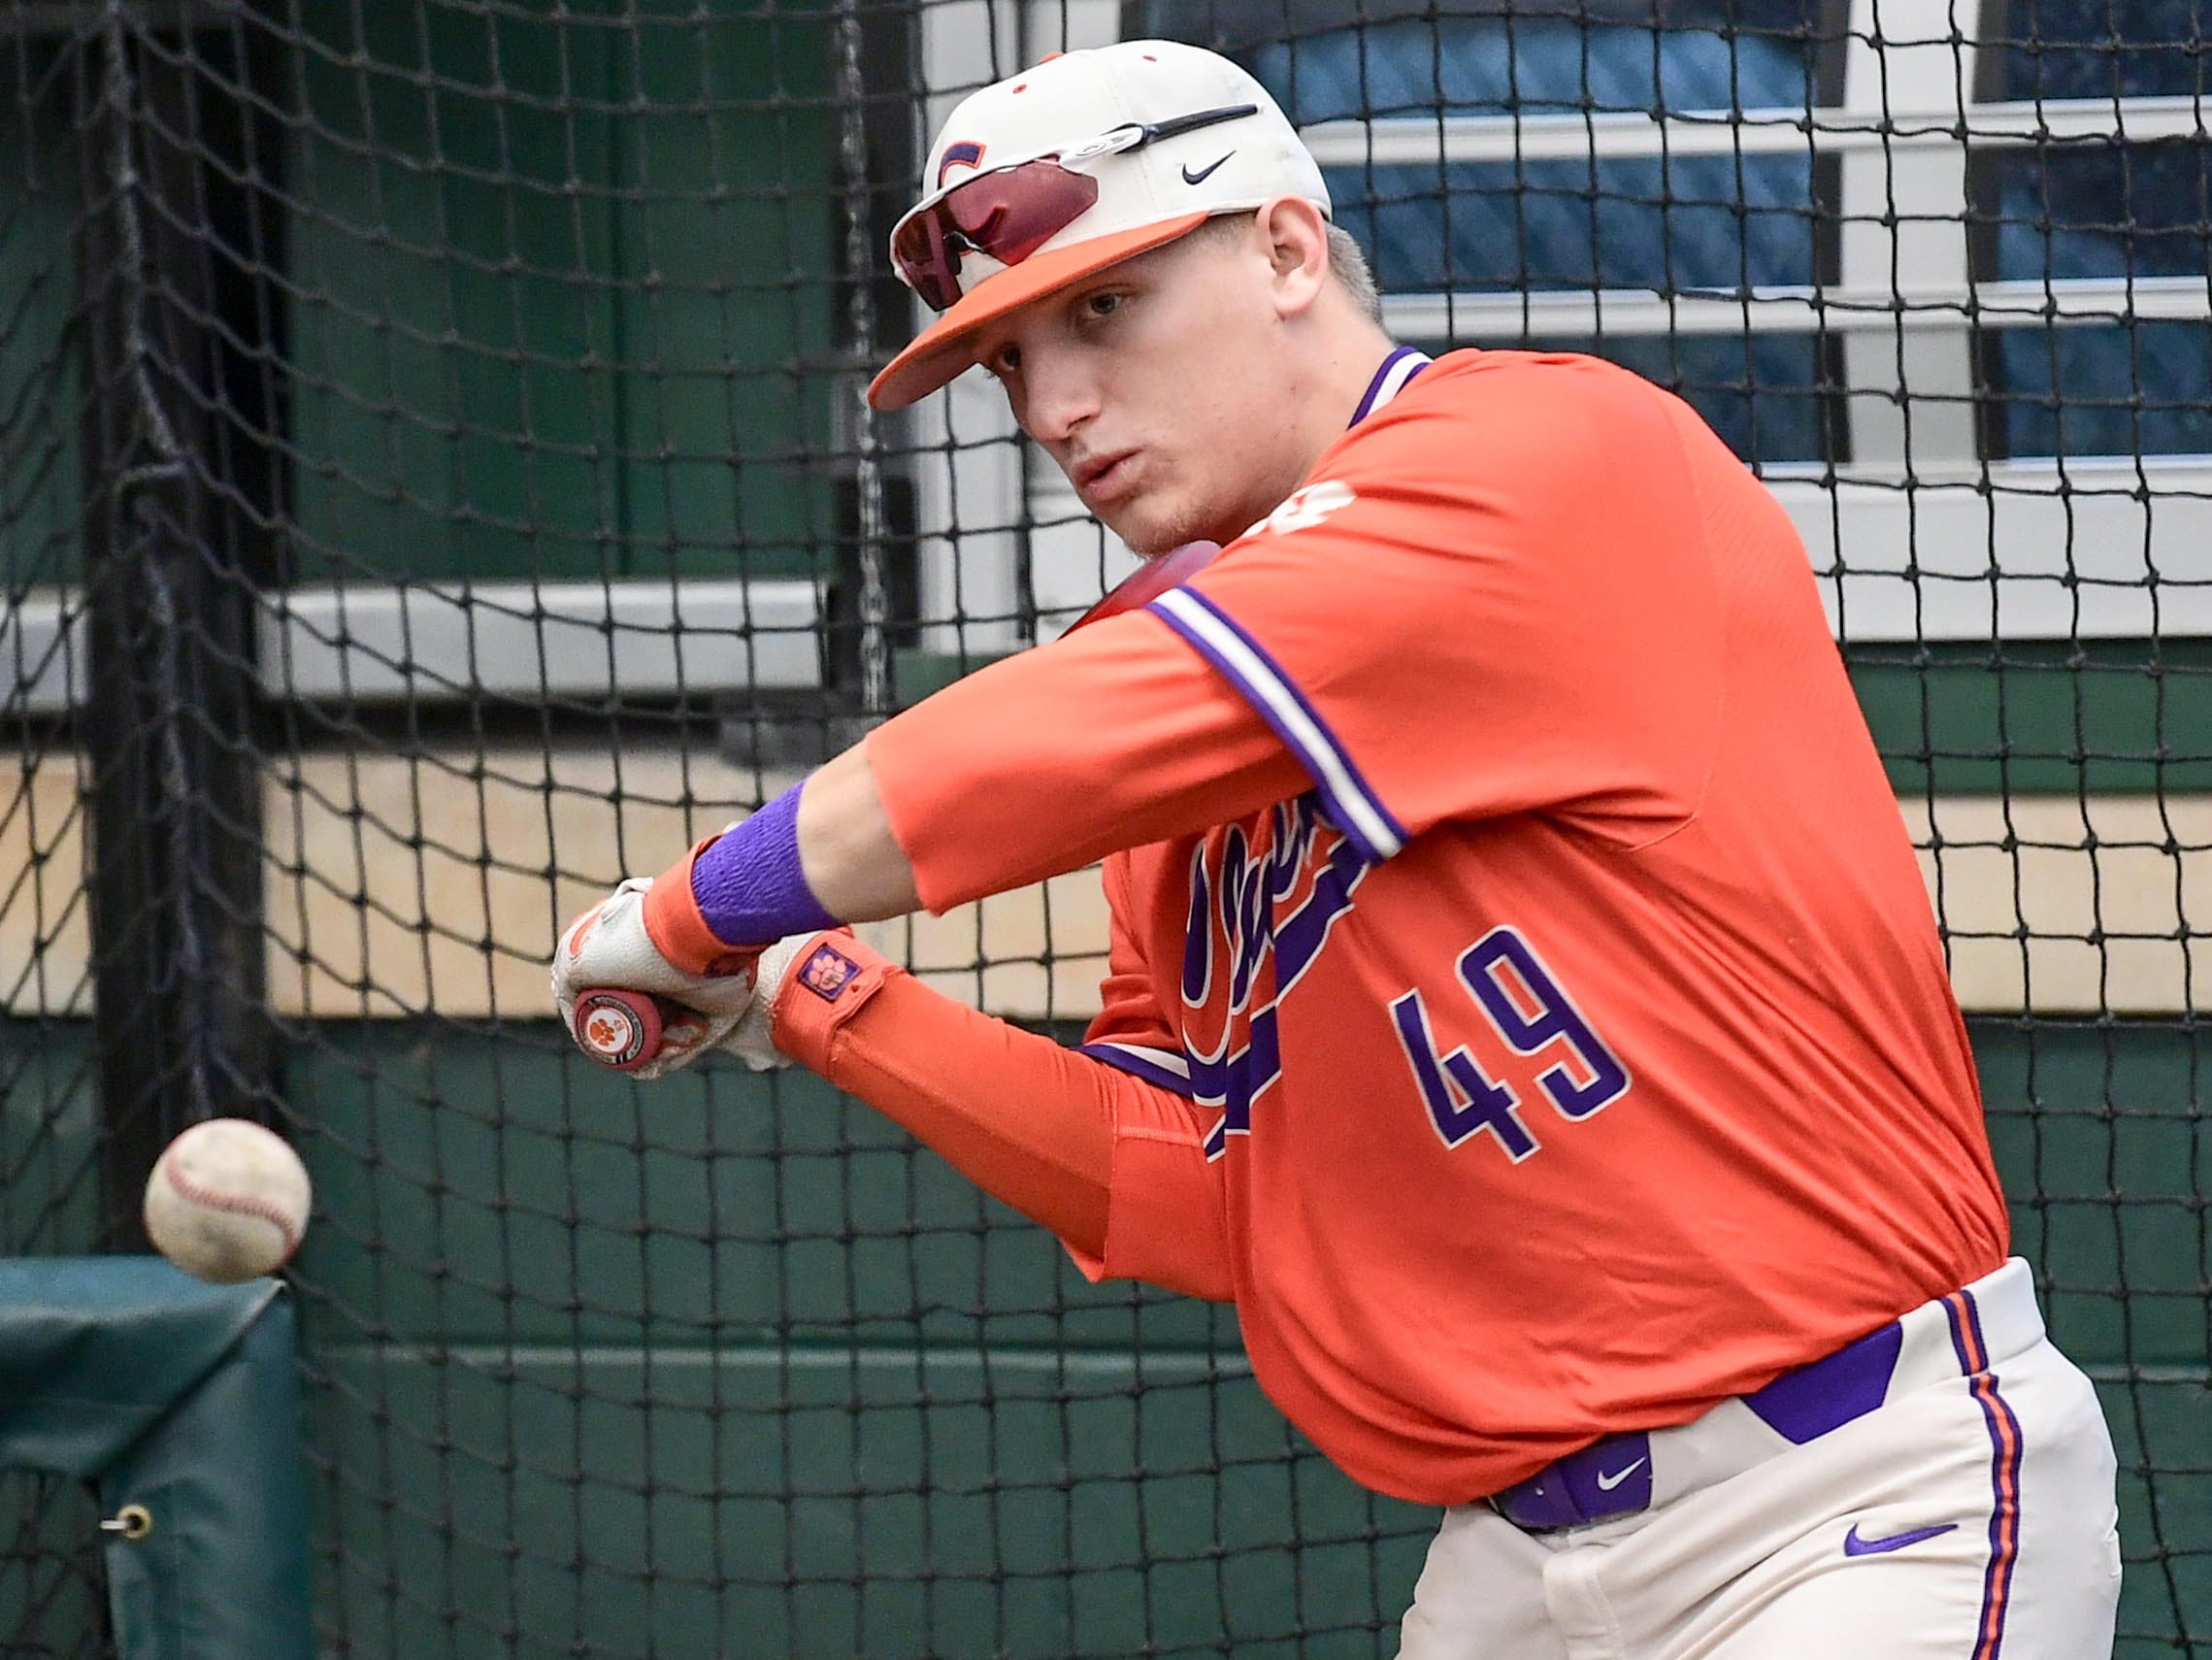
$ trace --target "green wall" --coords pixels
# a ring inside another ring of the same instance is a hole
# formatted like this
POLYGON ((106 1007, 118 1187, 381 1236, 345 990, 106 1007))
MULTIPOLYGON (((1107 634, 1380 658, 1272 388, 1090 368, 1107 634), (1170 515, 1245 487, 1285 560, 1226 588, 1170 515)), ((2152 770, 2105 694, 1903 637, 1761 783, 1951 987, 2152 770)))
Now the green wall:
POLYGON ((1213 1652, 1226 1629, 1242 1654, 1281 1652, 1372 1654, 1374 1623, 1417 1569, 1426 1516, 1355 1491, 1292 1440, 1245 1375, 1230 1313, 1205 1304, 1082 1283, 1048 1239, 993 1206, 898 1132, 804 1075, 768 1083, 732 1070, 639 1089, 576 1062, 548 1031, 503 1045, 463 1034, 327 1027, 295 1052, 289 1092, 311 1110, 317 1192, 340 1225, 319 1225, 303 1259, 326 1474, 322 1496, 347 1548, 325 1562, 325 1617, 369 1653, 553 1655, 581 1641, 603 1655, 1111 1654, 1213 1652))
MULTIPOLYGON (((1431 1513, 1360 1494, 1295 1440, 1244 1376, 1229 1313, 1194 1302, 1080 1281, 1052 1245, 869 1113, 803 1076, 770 1083, 731 1070, 639 1089, 565 1055, 552 1033, 324 1026, 294 1049, 290 1079, 326 1213, 303 1257, 326 1511, 346 1547, 324 1557, 323 1617, 366 1653, 554 1655, 582 1641, 601 1653, 1126 1655, 1132 1652, 1383 1655, 1417 1570, 1431 1513)), ((2212 1166, 2199 1124, 2205 1039, 2174 1023, 2061 1027, 1983 1020, 1973 1030, 2021 1248, 2046 1277, 2059 1339, 2099 1379, 2122 1456, 2129 1656, 2166 1653, 2176 1598, 2212 1618, 2212 1471, 2206 1471, 2203 1201, 2212 1166)))
POLYGON ((77 1255, 100 1249, 97 1080, 91 1031, 87 1021, 0 1017, 0 1255, 77 1255))
POLYGON ((57 51, 44 45, 15 46, 0 41, 0 578, 11 589, 67 579, 80 568, 77 443, 80 388, 76 351, 60 349, 76 300, 77 265, 74 238, 83 157, 68 116, 70 78, 56 73, 57 51))
POLYGON ((2212 788, 2212 639, 1952 642, 1846 647, 1854 684, 1895 786, 1902 793, 2076 793, 2082 791, 2203 791, 2212 788))
MULTIPOLYGON (((835 492, 818 460, 829 451, 839 219, 828 25, 815 3, 710 13, 683 0, 524 0, 489 9, 308 1, 290 12, 277 83, 256 88, 284 121, 281 164, 255 180, 251 233, 275 274, 284 357, 270 377, 288 415, 286 535, 297 581, 817 575, 838 535, 835 492)), ((53 43, 0 41, 0 573, 16 583, 75 580, 80 567, 74 235, 83 208, 70 104, 74 75, 53 43)), ((203 68, 194 95, 237 98, 237 88, 203 68)), ((250 346, 267 319, 232 324, 250 346)))
POLYGON ((812 5, 714 16, 676 0, 531 0, 503 8, 309 5, 300 63, 301 122, 289 131, 289 358, 293 376, 295 573, 301 580, 368 575, 415 579, 808 574, 835 532, 828 487, 804 463, 826 448, 830 385, 819 370, 832 337, 836 130, 828 101, 828 27, 812 5))
MULTIPOLYGON (((1228 1311, 1130 1287, 1086 1285, 1050 1244, 872 1114, 804 1075, 768 1080, 724 1068, 642 1088, 573 1058, 554 1031, 348 1023, 296 1032, 285 1080, 317 1188, 317 1219, 299 1266, 320 1520, 318 1602, 326 1638, 363 1655, 553 1657, 587 1642, 598 1655, 1184 1654, 1385 1655, 1431 1523, 1429 1512, 1360 1494, 1293 1437, 1246 1378, 1228 1311)), ((2212 1442, 2206 1439, 2212 1144, 2202 1126, 2212 1043, 2187 1021, 2035 1023, 1987 1017, 1970 1023, 2020 1251, 2037 1266, 2057 1338, 2098 1379, 2122 1460, 2125 1660, 2173 1654, 2174 1609, 2212 1639, 2212 1442)), ((96 1127, 83 1023, 0 1023, 0 1226, 8 1251, 81 1251, 94 1244, 96 1127)))

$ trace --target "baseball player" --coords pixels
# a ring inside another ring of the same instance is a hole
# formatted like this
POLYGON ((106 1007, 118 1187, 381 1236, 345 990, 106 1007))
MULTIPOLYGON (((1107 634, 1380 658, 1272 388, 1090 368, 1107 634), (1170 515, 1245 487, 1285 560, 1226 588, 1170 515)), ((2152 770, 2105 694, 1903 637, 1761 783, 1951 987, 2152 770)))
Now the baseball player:
POLYGON ((1395 349, 1338 232, 1318 168, 1259 83, 1219 56, 1162 41, 1062 55, 971 96, 945 123, 892 254, 938 318, 874 382, 878 406, 902 407, 980 364, 1100 519, 1180 582, 933 696, 654 880, 627 883, 563 938, 553 975, 565 1013, 594 985, 654 993, 686 1010, 654 1068, 726 1046, 759 1067, 802 1062, 902 1122, 983 1186, 1056 1233, 1083 1270, 1235 1301, 1256 1377, 1278 1407, 1355 1480, 1445 1511, 1401 1634, 1404 1660, 2079 1660, 2110 1653, 2119 1578, 2113 1449, 2090 1382, 2045 1338, 2030 1276, 2009 1245, 1969 1049, 1913 855, 1785 514, 1685 405, 1623 370, 1578 355, 1395 349), (938 997, 837 925, 957 904, 1101 860, 1114 927, 1103 1010, 1078 1052, 938 997))

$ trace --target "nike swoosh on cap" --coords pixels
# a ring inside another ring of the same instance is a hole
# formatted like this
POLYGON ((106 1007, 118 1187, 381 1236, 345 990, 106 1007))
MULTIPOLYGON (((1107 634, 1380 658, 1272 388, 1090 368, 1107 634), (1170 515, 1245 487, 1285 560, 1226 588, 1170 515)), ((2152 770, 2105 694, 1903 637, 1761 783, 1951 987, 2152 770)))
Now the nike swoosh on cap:
POLYGON ((1645 1463, 1646 1459, 1640 1458, 1617 1471, 1609 1473, 1601 1472, 1596 1475, 1596 1483, 1601 1491, 1610 1491, 1616 1488, 1645 1463))
POLYGON ((1910 1530, 1876 1539, 1862 1539, 1855 1523, 1848 1533, 1842 1546, 1847 1557, 1857 1557, 1893 1551, 1955 1531, 1959 1523, 1946 1523, 1910 1530))
POLYGON ((1236 153, 1233 149, 1204 169, 1194 173, 1186 163, 1182 168, 1181 176, 1185 183, 1194 186, 1202 183, 1236 153))

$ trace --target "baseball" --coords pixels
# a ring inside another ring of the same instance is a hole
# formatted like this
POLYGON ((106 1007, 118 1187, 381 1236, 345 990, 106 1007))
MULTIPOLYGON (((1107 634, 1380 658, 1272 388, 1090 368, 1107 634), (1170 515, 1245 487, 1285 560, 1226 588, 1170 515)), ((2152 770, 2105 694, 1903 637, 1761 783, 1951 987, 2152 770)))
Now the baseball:
POLYGON ((179 1135, 161 1155, 149 1179, 144 1202, 145 1228, 156 1248, 177 1267, 206 1281, 230 1284, 276 1272, 291 1258, 303 1236, 312 1199, 309 1175, 294 1151, 280 1136, 255 1122, 219 1117, 195 1124, 179 1135))

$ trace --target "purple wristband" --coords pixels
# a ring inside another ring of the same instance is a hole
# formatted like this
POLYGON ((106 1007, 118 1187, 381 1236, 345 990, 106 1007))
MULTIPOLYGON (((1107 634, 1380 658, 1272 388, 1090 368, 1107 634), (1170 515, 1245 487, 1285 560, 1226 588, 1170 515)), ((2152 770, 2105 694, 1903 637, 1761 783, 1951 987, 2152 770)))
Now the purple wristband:
POLYGON ((789 935, 807 933, 838 925, 806 881, 797 840, 796 821, 802 785, 793 786, 705 847, 694 860, 691 875, 692 891, 703 920, 718 940, 735 946, 772 943, 789 935))

